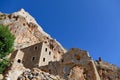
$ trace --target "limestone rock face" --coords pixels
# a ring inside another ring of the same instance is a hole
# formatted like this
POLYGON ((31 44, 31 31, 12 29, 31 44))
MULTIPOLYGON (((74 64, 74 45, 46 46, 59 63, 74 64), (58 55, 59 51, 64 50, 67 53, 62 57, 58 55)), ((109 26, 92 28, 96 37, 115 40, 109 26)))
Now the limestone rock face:
POLYGON ((84 73, 84 69, 83 69, 80 67, 77 66, 75 67, 72 69, 71 68, 70 74, 68 78, 70 79, 68 80, 85 80, 84 74, 82 73, 84 73))
POLYGON ((43 42, 44 42, 54 50, 56 54, 56 56, 59 51, 61 54, 65 52, 66 52, 66 51, 59 42, 54 39, 52 39, 50 35, 43 31, 42 27, 39 25, 37 23, 33 17, 27 12, 23 9, 20 10, 20 11, 12 13, 13 14, 8 14, 0 13, 0 24, 2 24, 8 26, 8 27, 13 34, 13 36, 14 34, 16 38, 15 40, 14 47, 15 49, 19 49, 27 47, 36 43, 43 42))
POLYGON ((108 62, 99 61, 95 61, 96 66, 99 74, 101 78, 101 80, 120 80, 120 68, 119 68, 116 66, 112 64, 106 63, 108 62))

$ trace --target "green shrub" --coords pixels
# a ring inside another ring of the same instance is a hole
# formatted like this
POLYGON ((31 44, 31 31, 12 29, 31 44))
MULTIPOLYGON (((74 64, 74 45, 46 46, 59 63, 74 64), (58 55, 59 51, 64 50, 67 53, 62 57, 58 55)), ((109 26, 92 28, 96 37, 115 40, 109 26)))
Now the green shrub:
POLYGON ((4 60, 0 60, 0 73, 1 75, 4 71, 9 65, 10 61, 7 59, 2 59, 4 60))
POLYGON ((0 58, 3 58, 13 51, 13 46, 15 38, 11 33, 9 29, 7 28, 9 27, 5 27, 2 25, 0 25, 0 58))
POLYGON ((5 70, 9 63, 9 61, 10 60, 6 59, 6 56, 10 54, 13 50, 13 48, 15 37, 13 36, 8 28, 9 27, 6 27, 2 25, 0 25, 0 74, 3 73, 4 69, 5 70))

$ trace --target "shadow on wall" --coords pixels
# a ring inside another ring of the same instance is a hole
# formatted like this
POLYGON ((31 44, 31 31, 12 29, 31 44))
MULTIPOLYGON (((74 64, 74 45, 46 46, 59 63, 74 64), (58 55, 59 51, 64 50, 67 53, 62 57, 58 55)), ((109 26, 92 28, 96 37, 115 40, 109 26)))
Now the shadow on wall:
MULTIPOLYGON (((22 50, 24 54, 22 61, 22 65, 23 64, 25 68, 30 68, 31 70, 31 68, 39 66, 39 60, 40 58, 42 45, 40 44, 36 44, 36 45, 22 49, 22 50)), ((19 61, 20 61, 20 60, 19 59, 19 61)))

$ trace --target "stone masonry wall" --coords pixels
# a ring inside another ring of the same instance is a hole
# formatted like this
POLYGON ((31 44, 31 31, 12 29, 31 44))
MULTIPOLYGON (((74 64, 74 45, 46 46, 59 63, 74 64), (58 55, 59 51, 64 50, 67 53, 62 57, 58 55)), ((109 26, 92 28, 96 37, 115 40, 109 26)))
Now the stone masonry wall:
MULTIPOLYGON (((74 48, 72 48, 72 49, 67 52, 67 53, 63 55, 61 61, 51 62, 50 62, 48 66, 46 66, 40 67, 40 69, 46 72, 50 72, 49 73, 54 75, 58 75, 66 80, 69 80, 69 77, 75 76, 76 74, 76 78, 80 78, 76 80, 80 80, 82 78, 86 80, 100 80, 99 74, 98 73, 96 69, 96 67, 93 61, 90 57, 88 53, 88 52, 74 48), (79 71, 76 71, 76 69, 73 75, 74 68, 76 68, 81 71, 81 74, 77 76, 77 75, 79 71), (80 76, 83 75, 85 76, 80 76)), ((70 79, 73 80, 75 79, 70 79)))

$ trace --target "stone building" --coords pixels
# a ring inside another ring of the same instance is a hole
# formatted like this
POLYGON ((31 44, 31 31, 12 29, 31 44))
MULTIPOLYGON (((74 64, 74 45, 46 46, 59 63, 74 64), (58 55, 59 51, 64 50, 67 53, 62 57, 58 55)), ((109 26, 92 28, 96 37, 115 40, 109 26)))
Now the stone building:
POLYGON ((17 50, 12 54, 10 59, 11 59, 12 62, 13 60, 13 65, 16 64, 24 64, 22 65, 26 68, 30 68, 42 66, 48 65, 50 61, 54 61, 54 56, 53 58, 54 54, 51 49, 47 46, 46 45, 45 43, 41 42, 42 43, 38 43, 34 45, 28 47, 18 50, 17 50))

